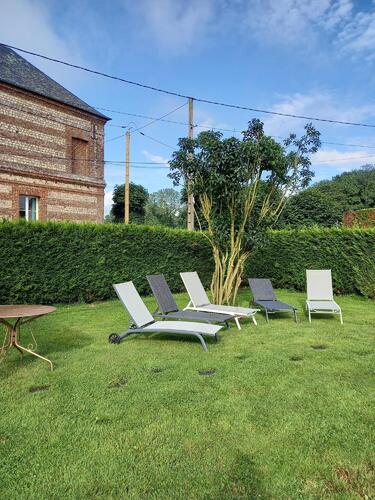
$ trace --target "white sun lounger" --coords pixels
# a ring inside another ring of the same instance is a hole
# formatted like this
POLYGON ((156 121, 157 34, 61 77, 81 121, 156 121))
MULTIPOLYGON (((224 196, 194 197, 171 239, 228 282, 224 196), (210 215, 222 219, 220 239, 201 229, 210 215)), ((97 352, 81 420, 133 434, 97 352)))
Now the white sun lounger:
POLYGON ((197 337, 200 341, 204 350, 208 352, 203 336, 210 337, 217 341, 217 332, 222 329, 222 326, 214 325, 203 323, 180 321, 156 321, 147 308, 137 291, 132 281, 113 285, 118 297, 134 322, 127 331, 121 334, 113 333, 109 336, 109 343, 119 343, 126 337, 133 334, 156 333, 169 333, 179 335, 187 335, 197 337))
POLYGON ((245 317, 247 318, 251 317, 255 325, 257 325, 255 314, 260 310, 234 306, 211 304, 197 273, 198 272, 185 272, 180 274, 190 298, 190 302, 185 309, 188 309, 216 313, 224 313, 233 315, 238 328, 241 329, 239 318, 245 317))
POLYGON ((311 324, 311 314, 315 313, 328 314, 335 314, 339 315, 341 324, 343 324, 342 312, 340 306, 334 301, 332 283, 331 270, 306 270, 307 286, 307 296, 306 305, 309 317, 309 321, 311 324))

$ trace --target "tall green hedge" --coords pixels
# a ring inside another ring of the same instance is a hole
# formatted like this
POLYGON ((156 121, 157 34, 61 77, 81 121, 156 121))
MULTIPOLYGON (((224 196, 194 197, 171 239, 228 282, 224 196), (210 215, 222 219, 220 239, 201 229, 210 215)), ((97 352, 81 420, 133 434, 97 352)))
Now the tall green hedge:
POLYGON ((173 291, 183 290, 183 284, 179 275, 181 271, 197 270, 205 283, 209 286, 212 270, 211 251, 202 235, 185 231, 134 225, 127 226, 116 224, 85 224, 42 222, 30 223, 5 221, 0 223, 0 303, 71 303, 79 301, 90 301, 107 299, 114 296, 112 284, 132 279, 141 294, 150 293, 145 275, 153 273, 164 273, 173 291))
POLYGON ((298 290, 305 290, 306 279, 305 274, 305 269, 331 269, 336 293, 358 293, 375 298, 375 229, 362 229, 340 228, 335 229, 311 228, 307 229, 270 231, 265 244, 253 253, 247 264, 247 275, 254 277, 270 277, 276 287, 294 288, 298 290))
MULTIPOLYGON (((115 296, 111 284, 132 279, 142 295, 150 292, 145 276, 152 273, 164 273, 173 291, 180 291, 184 289, 179 275, 181 271, 197 270, 205 286, 209 287, 213 267, 210 247, 202 234, 157 227, 115 224, 84 224, 43 222, 30 223, 5 221, 0 223, 0 303, 68 303, 109 299, 115 296)), ((264 245, 253 252, 247 264, 245 277, 270 277, 275 286, 305 290, 305 268, 332 268, 335 293, 358 293, 375 298, 375 229, 359 229, 343 228, 333 229, 309 228, 296 230, 269 231, 264 245)))

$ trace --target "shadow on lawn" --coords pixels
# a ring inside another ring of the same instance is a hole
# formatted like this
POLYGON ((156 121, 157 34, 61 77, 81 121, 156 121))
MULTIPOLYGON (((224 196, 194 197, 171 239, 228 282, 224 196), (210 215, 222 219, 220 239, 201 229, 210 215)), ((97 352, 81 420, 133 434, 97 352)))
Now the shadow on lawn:
MULTIPOLYGON (((54 354, 62 352, 67 352, 78 349, 81 349, 93 343, 95 339, 81 332, 78 335, 76 329, 64 329, 62 332, 59 328, 53 331, 53 336, 48 334, 48 332, 36 328, 24 327, 21 331, 19 341, 21 345, 34 351, 42 356, 51 359, 56 368, 56 363, 54 359, 54 354), (31 347, 30 343, 34 343, 31 333, 35 336, 37 344, 36 348, 31 347)), ((0 379, 6 379, 14 375, 15 371, 24 366, 32 365, 35 363, 40 363, 44 364, 45 362, 25 352, 22 358, 19 352, 13 346, 0 364, 0 379)), ((0 341, 4 338, 0 327, 0 341)))
POLYGON ((265 488, 264 482, 254 461, 250 455, 240 452, 239 452, 231 468, 231 474, 226 477, 226 484, 223 489, 219 492, 218 497, 223 498, 245 499, 246 498, 270 498, 270 497, 265 488))

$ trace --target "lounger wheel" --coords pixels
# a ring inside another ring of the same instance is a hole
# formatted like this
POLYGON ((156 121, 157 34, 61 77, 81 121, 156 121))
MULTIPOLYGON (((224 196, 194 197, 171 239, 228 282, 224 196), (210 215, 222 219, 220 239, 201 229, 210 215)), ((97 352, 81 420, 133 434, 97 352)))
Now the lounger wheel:
POLYGON ((115 344, 119 344, 121 341, 121 340, 120 336, 116 333, 111 333, 113 334, 110 334, 108 339, 109 343, 115 344))

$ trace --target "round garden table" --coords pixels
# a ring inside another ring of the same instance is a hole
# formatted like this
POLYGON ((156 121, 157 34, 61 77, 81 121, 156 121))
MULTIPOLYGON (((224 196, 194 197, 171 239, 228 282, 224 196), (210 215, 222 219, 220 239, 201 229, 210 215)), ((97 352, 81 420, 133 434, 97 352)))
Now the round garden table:
POLYGON ((34 352, 37 346, 34 335, 31 333, 34 342, 26 347, 19 344, 20 336, 20 330, 21 326, 37 318, 50 313, 56 310, 56 308, 51 306, 35 305, 0 305, 0 324, 4 324, 6 332, 2 347, 0 347, 0 361, 12 347, 17 348, 23 356, 23 352, 27 352, 49 363, 53 371, 53 365, 50 360, 34 352))

